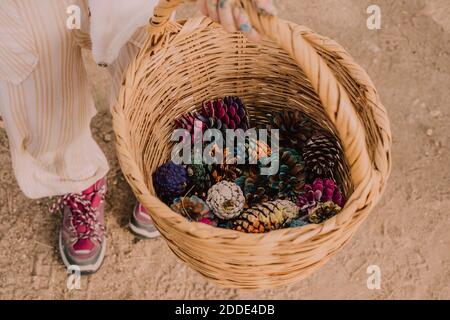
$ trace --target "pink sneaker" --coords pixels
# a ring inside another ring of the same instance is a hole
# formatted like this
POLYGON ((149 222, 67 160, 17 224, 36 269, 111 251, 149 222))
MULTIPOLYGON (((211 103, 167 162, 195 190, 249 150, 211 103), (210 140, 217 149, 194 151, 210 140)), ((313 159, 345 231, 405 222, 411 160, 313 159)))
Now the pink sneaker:
POLYGON ((92 186, 87 189, 80 194, 68 194, 60 198, 57 203, 52 209, 53 212, 60 211, 63 213, 62 222, 59 239, 59 247, 61 256, 64 263, 67 267, 75 265, 79 267, 81 272, 85 274, 95 273, 100 267, 104 259, 106 248, 105 226, 104 215, 104 202, 106 191, 106 178, 102 178, 92 186))
POLYGON ((138 202, 137 202, 133 211, 133 213, 130 221, 129 226, 132 232, 139 237, 147 239, 151 239, 160 236, 159 232, 154 225, 153 221, 145 208, 138 202))

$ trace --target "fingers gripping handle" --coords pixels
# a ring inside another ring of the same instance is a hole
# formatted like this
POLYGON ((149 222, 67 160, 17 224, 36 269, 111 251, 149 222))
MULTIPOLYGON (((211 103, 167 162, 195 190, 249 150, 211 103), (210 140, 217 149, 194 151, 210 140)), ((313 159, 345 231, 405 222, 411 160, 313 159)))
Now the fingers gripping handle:
MULTIPOLYGON (((149 35, 155 35, 159 34, 164 33, 164 29, 168 22, 169 22, 170 18, 175 11, 177 7, 184 3, 194 3, 198 0, 160 0, 158 4, 154 10, 154 14, 149 23, 148 30, 149 35)), ((240 8, 244 8, 243 2, 248 2, 248 4, 253 4, 253 0, 227 0, 233 8, 237 7, 240 8)), ((208 0, 206 1, 212 1, 208 0)))
MULTIPOLYGON (((153 16, 150 21, 148 27, 148 32, 150 36, 156 39, 165 32, 165 28, 175 10, 183 3, 194 3, 198 1, 194 0, 160 0, 157 6, 155 7, 153 16)), ((228 0, 233 8, 238 8, 245 9, 249 14, 254 12, 254 15, 259 16, 260 14, 256 8, 254 0, 228 0)), ((262 19, 260 24, 267 24, 267 20, 262 19)), ((261 14, 261 16, 267 16, 267 14, 261 14)), ((265 28, 261 29, 265 31, 265 28)))

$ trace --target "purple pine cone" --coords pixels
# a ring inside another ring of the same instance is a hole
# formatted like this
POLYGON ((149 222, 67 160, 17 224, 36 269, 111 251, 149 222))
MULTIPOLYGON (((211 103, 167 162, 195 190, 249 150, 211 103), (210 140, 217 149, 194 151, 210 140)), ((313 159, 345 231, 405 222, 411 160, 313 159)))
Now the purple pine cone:
POLYGON ((297 205, 301 210, 304 214, 308 214, 320 203, 332 202, 342 208, 346 204, 343 196, 335 182, 331 179, 316 179, 312 185, 306 184, 304 188, 306 190, 297 198, 297 205))
POLYGON ((196 112, 190 113, 184 115, 176 121, 177 128, 184 129, 188 131, 191 135, 192 141, 193 143, 194 124, 196 120, 200 123, 199 127, 203 133, 206 129, 216 129, 221 130, 224 134, 226 129, 242 129, 244 132, 250 128, 249 121, 249 116, 246 108, 241 100, 237 97, 226 97, 223 99, 217 99, 204 102, 201 110, 196 112))
POLYGON ((155 189, 159 197, 160 197, 165 201, 171 201, 175 198, 184 194, 186 190, 188 179, 187 171, 185 167, 176 164, 171 161, 159 167, 153 175, 153 181, 155 189))

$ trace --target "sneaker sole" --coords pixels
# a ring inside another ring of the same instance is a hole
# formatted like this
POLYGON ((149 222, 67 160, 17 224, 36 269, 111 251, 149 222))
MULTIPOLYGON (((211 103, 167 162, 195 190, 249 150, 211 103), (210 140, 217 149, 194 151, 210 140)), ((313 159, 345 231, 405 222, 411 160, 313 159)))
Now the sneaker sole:
POLYGON ((69 259, 66 255, 65 251, 62 244, 62 235, 60 232, 59 239, 59 248, 60 254, 64 264, 68 270, 71 266, 77 266, 79 269, 82 275, 87 275, 92 274, 98 271, 100 268, 104 260, 105 254, 106 253, 107 241, 106 236, 103 240, 102 247, 99 255, 95 263, 86 265, 78 265, 74 263, 69 263, 69 259))
POLYGON ((160 236, 160 232, 158 231, 156 231, 150 232, 143 228, 141 228, 133 224, 133 222, 129 222, 129 227, 132 233, 137 236, 144 239, 152 239, 156 238, 160 236))

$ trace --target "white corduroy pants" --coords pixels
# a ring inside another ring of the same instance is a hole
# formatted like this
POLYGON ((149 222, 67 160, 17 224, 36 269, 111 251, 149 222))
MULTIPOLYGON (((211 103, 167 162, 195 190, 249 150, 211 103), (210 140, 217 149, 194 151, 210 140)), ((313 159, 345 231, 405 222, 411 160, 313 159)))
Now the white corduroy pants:
MULTIPOLYGON (((72 4, 78 4, 86 11, 86 3, 82 0, 0 0, 0 110, 8 136, 15 175, 21 189, 28 197, 33 199, 82 191, 107 174, 109 168, 104 154, 92 137, 90 130, 90 122, 96 111, 89 90, 86 72, 83 64, 81 48, 75 40, 74 33, 66 28, 67 7, 72 4)), ((126 44, 114 65, 109 66, 113 80, 113 91, 117 89, 121 81, 125 68, 138 51, 136 42, 126 44)))

